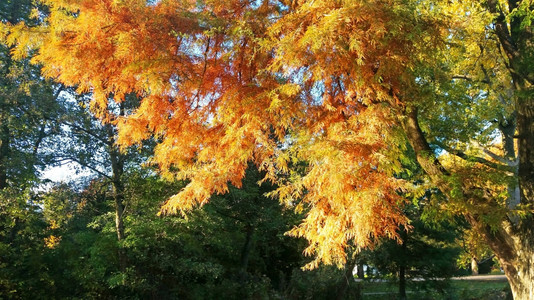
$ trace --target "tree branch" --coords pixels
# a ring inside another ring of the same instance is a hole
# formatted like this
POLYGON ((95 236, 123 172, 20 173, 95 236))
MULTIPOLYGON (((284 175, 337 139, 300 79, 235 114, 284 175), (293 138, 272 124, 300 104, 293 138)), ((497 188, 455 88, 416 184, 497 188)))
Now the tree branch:
POLYGON ((465 80, 470 82, 474 80, 469 76, 465 75, 454 75, 453 74, 452 79, 460 79, 465 80))
POLYGON ((406 118, 403 126, 409 141, 416 155, 418 161, 425 172, 432 177, 447 176, 451 174, 443 167, 430 147, 418 123, 417 108, 412 107, 410 112, 406 112, 406 118))
POLYGON ((513 161, 501 156, 494 153, 489 150, 482 148, 484 149, 482 149, 485 154, 498 161, 510 167, 517 167, 518 165, 518 161, 513 161))
POLYGON ((81 131, 92 137, 105 144, 109 146, 110 146, 110 142, 105 138, 98 135, 82 127, 72 123, 70 123, 66 121, 62 121, 61 124, 68 126, 76 130, 81 131))
POLYGON ((55 163, 67 161, 71 161, 76 163, 85 168, 89 169, 94 172, 110 180, 112 179, 111 176, 108 175, 99 170, 92 166, 83 162, 75 157, 62 157, 60 160, 56 161, 54 161, 55 163))
POLYGON ((433 143, 435 144, 444 150, 466 161, 480 163, 486 166, 494 169, 512 172, 514 171, 513 168, 507 165, 503 165, 493 162, 481 157, 466 154, 465 152, 456 149, 452 149, 452 148, 440 142, 436 141, 433 143))

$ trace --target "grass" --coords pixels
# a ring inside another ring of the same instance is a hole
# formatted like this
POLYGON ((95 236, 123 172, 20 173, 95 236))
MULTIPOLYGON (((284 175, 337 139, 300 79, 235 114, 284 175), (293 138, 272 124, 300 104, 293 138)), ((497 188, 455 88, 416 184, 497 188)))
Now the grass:
MULTIPOLYGON (((452 300, 456 299, 469 300, 505 300, 510 293, 509 284, 505 281, 500 281, 453 280, 449 281, 423 282, 412 282, 407 285, 407 299, 452 300)), ((398 285, 394 282, 368 282, 366 281, 361 283, 362 291, 362 300, 377 300, 398 299, 398 285)))

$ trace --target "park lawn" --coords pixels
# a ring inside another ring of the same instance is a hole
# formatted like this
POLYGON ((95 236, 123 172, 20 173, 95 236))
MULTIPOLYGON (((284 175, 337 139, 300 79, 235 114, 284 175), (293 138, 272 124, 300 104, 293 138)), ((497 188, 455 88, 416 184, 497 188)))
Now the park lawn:
MULTIPOLYGON (((443 281, 437 283, 435 288, 430 283, 420 282, 412 282, 407 285, 407 295, 408 299, 415 299, 444 300, 448 299, 477 300, 505 300, 510 292, 509 284, 505 281, 452 280, 447 283, 443 281)), ((394 282, 375 282, 365 281, 361 282, 362 292, 362 300, 398 299, 398 284, 394 282)))

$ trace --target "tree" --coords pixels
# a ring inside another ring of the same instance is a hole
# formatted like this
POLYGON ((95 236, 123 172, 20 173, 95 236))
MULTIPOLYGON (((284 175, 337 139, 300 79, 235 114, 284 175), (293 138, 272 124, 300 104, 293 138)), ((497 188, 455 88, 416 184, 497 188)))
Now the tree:
MULTIPOLYGON (((0 48, 0 254, 0 297, 8 299, 28 298, 50 287, 54 284, 46 272, 46 262, 43 255, 46 251, 47 234, 47 225, 41 216, 33 189, 38 181, 38 172, 44 166, 47 156, 47 140, 58 131, 56 125, 52 120, 58 116, 57 100, 61 89, 60 85, 52 83, 41 76, 39 67, 31 65, 29 59, 15 60, 11 52, 13 48, 1 43, 0 48)), ((29 18, 33 5, 33 1, 7 1, 0 3, 0 21, 15 23, 23 21, 34 24, 29 18)), ((0 28, 0 41, 4 38, 4 33, 0 28)))
MULTIPOLYGON (((125 182, 124 173, 129 169, 139 168, 146 155, 143 151, 125 151, 121 153, 115 143, 116 128, 112 123, 103 124, 89 111, 89 95, 78 95, 71 89, 70 96, 62 104, 62 116, 56 121, 61 125, 62 134, 57 137, 51 147, 53 151, 53 159, 51 163, 58 164, 73 162, 80 169, 88 170, 102 179, 104 183, 108 183, 111 189, 111 194, 114 200, 115 226, 117 240, 120 244, 126 237, 124 225, 125 209, 127 202, 125 195, 125 182)), ((110 104, 110 111, 107 115, 108 118, 117 118, 124 114, 126 110, 135 105, 136 97, 130 96, 127 101, 110 104)), ((119 260, 123 272, 127 266, 126 256, 119 247, 119 260)))
MULTIPOLYGON (((139 142, 153 132, 161 141, 156 148, 153 162, 160 164, 163 174, 171 176, 178 169, 177 178, 192 181, 176 196, 171 198, 163 209, 168 212, 187 211, 196 205, 206 203, 211 192, 226 192, 228 181, 239 187, 249 160, 255 158, 257 165, 268 171, 268 178, 273 180, 278 172, 288 173, 287 163, 294 158, 308 160, 310 167, 306 176, 283 182, 279 193, 280 199, 292 206, 303 193, 303 187, 309 190, 299 208, 310 204, 308 219, 292 234, 304 236, 313 241, 307 252, 319 254, 318 261, 343 263, 344 254, 343 248, 349 240, 354 240, 359 247, 369 244, 372 236, 387 235, 395 237, 397 225, 406 221, 396 204, 399 199, 394 191, 402 185, 386 175, 395 167, 375 153, 395 137, 378 133, 391 127, 390 108, 383 106, 367 109, 369 103, 355 97, 355 111, 336 110, 332 105, 317 105, 312 92, 298 92, 314 82, 309 77, 302 83, 286 81, 276 72, 258 72, 274 64, 272 53, 261 51, 260 38, 268 39, 266 30, 272 13, 284 12, 284 6, 270 7, 267 2, 258 8, 253 3, 229 8, 219 2, 195 8, 199 13, 189 12, 194 8, 175 1, 161 1, 154 5, 147 5, 145 1, 132 2, 127 5, 110 1, 97 5, 93 2, 48 1, 51 11, 45 30, 69 33, 64 39, 47 39, 36 30, 21 34, 21 24, 11 28, 10 41, 25 38, 41 45, 36 62, 44 63, 44 75, 54 77, 68 85, 77 84, 80 92, 92 90, 96 110, 107 108, 106 98, 111 91, 118 101, 127 93, 134 92, 145 99, 137 110, 119 121, 120 130, 118 142, 124 145, 139 142), (143 29, 147 44, 138 43, 131 30, 143 29), (337 146, 344 132, 348 133, 347 144, 339 150, 337 146), (280 145, 293 143, 293 153, 285 153, 280 145), (152 37, 160 39, 162 31, 171 33, 154 46, 152 37), (82 32, 94 32, 93 40, 76 35, 82 32), (315 120, 301 113, 306 106, 315 120), (87 51, 76 51, 73 46, 88 46, 87 51), (354 162, 352 169, 341 168, 348 161, 354 162), (77 68, 55 68, 66 63, 77 68), (102 46, 96 49, 89 45, 94 43, 102 46), (332 191, 321 189, 327 186, 332 187, 332 191), (333 153, 327 157, 322 156, 328 151, 333 153), (150 53, 143 54, 146 49, 152 49, 150 53), (83 53, 93 56, 82 58, 83 53), (385 168, 376 168, 379 163, 385 168)), ((327 82, 330 92, 337 94, 335 82, 327 82)))
POLYGON ((47 271, 48 267, 44 254, 47 250, 46 244, 47 232, 47 224, 39 213, 39 207, 30 193, 23 193, 13 188, 0 189, 0 297, 7 299, 19 299, 32 298, 53 287, 53 280, 47 271))
MULTIPOLYGON (((39 67, 30 64, 29 59, 19 60, 15 59, 12 54, 13 48, 1 43, 0 48, 0 148, 0 190, 9 187, 18 187, 22 190, 36 182, 38 169, 42 167, 46 160, 46 139, 57 132, 57 127, 53 120, 58 116, 59 107, 56 102, 63 87, 41 77, 39 67)), ((29 24, 35 24, 30 17, 32 6, 32 1, 3 1, 0 7, 0 21, 14 23, 25 21, 29 24)), ((0 33, 0 41, 4 35, 0 33)))
MULTIPOLYGON (((117 256, 117 246, 113 209, 114 201, 104 179, 95 180, 85 190, 77 191, 64 185, 59 186, 42 195, 43 213, 48 220, 53 220, 60 226, 55 232, 61 240, 46 254, 51 263, 45 266, 49 269, 42 273, 55 284, 48 294, 51 298, 73 297, 86 298, 140 297, 145 298, 184 298, 191 299, 271 297, 284 295, 289 285, 293 271, 301 266, 303 244, 282 234, 295 223, 297 217, 274 200, 263 196, 267 186, 258 187, 259 172, 251 168, 247 172, 244 187, 240 191, 232 187, 230 193, 214 198, 206 208, 190 214, 187 219, 180 216, 161 217, 156 214, 160 206, 184 182, 169 182, 155 176, 151 169, 129 170, 125 179, 125 195, 127 210, 124 220, 126 234, 121 246, 130 261, 126 270, 121 270, 117 256)), ((33 290, 28 295, 39 295, 40 291, 33 290)))
POLYGON ((278 181, 279 188, 275 195, 288 205, 298 209, 309 207, 305 221, 290 233, 310 240, 306 253, 317 256, 310 268, 321 262, 344 264, 346 245, 367 246, 381 236, 399 238, 397 229, 407 224, 398 190, 409 189, 411 185, 395 177, 402 167, 401 161, 407 159, 407 142, 432 185, 441 191, 443 202, 451 212, 463 215, 485 238, 502 263, 517 299, 526 299, 534 293, 532 261, 532 217, 534 159, 529 147, 534 141, 532 106, 532 1, 479 1, 467 3, 451 1, 309 1, 293 2, 219 1, 193 2, 164 0, 156 2, 137 1, 45 0, 50 9, 45 26, 38 29, 17 25, 10 28, 9 41, 19 43, 14 52, 22 55, 30 47, 40 48, 35 61, 44 64, 44 74, 68 85, 78 85, 79 91, 93 91, 94 108, 104 114, 110 94, 120 102, 127 93, 135 93, 142 98, 139 108, 119 120, 119 143, 127 147, 155 135, 159 141, 152 161, 160 165, 163 174, 191 182, 164 205, 163 212, 182 213, 207 202, 211 194, 228 192, 228 182, 239 186, 250 160, 267 172, 266 180, 278 181), (497 132, 503 133, 503 156, 473 151, 473 141, 490 147, 497 132), (451 168, 441 162, 439 155, 446 150, 473 167, 451 168), (462 59, 479 42, 481 60, 462 59), (296 161, 306 161, 303 174, 288 168, 296 161), (471 64, 474 75, 453 72, 471 64), (517 177, 514 160, 513 138, 517 138, 517 177), (451 108, 464 108, 465 114, 451 113, 451 108), (478 61, 492 61, 492 70, 478 61), (521 197, 515 197, 515 185, 521 197))
POLYGON ((456 270, 456 259, 460 251, 459 247, 454 243, 459 233, 452 222, 440 220, 424 220, 424 206, 412 206, 406 207, 406 212, 411 218, 412 230, 401 229, 402 242, 400 244, 390 240, 383 240, 377 248, 372 250, 367 254, 370 259, 368 263, 375 267, 383 275, 398 279, 399 285, 399 299, 407 299, 406 290, 408 284, 413 283, 413 279, 425 278, 424 282, 418 283, 423 287, 434 287, 442 293, 448 282, 443 279, 448 279, 453 276, 456 270))
MULTIPOLYGON (((453 59, 444 59, 448 78, 458 78, 452 82, 453 89, 446 88, 436 94, 444 99, 435 108, 442 109, 454 98, 453 104, 465 109, 464 122, 449 123, 449 133, 438 130, 441 126, 426 128, 434 119, 430 114, 447 121, 451 114, 439 113, 421 103, 409 113, 405 123, 406 134, 417 154, 417 159, 435 184, 449 197, 448 201, 463 214, 475 229, 483 235, 487 243, 497 256, 508 277, 515 299, 526 299, 531 298, 534 290, 532 284, 533 270, 530 263, 534 249, 531 230, 533 219, 530 207, 532 202, 532 153, 527 149, 532 140, 532 116, 529 112, 532 106, 532 29, 530 25, 532 6, 531 1, 500 1, 478 1, 465 7, 454 5, 464 21, 466 12, 473 16, 474 23, 456 29, 450 42, 459 45, 445 50, 453 59), (432 144, 451 153, 463 161, 461 170, 440 163, 431 148, 432 144), (461 54, 470 53, 468 59, 455 62, 457 51, 461 54), (465 91, 462 98, 448 96, 449 91, 465 91), (496 134, 503 143, 498 148, 495 142, 496 134), (475 130, 464 136, 469 125, 475 130), (463 73, 453 73, 463 67, 463 73)), ((454 121, 461 119, 461 114, 456 114, 454 121)), ((427 101, 431 106, 437 102, 427 101)))

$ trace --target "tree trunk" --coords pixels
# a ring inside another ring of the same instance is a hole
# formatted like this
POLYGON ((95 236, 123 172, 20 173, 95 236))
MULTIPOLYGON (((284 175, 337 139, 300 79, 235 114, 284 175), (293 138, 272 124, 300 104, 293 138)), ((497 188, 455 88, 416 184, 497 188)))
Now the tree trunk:
POLYGON ((478 261, 477 261, 476 257, 472 257, 471 260, 471 274, 474 275, 479 275, 478 261))
POLYGON ((401 300, 405 300, 407 299, 406 292, 406 277, 405 275, 406 271, 406 267, 403 263, 399 268, 399 299, 401 300))
POLYGON ((241 253, 239 271, 239 279, 241 283, 244 283, 247 279, 248 277, 247 272, 249 259, 252 248, 252 244, 254 231, 254 227, 250 224, 246 224, 245 231, 246 232, 245 239, 241 253))
MULTIPOLYGON (((113 182, 113 188, 115 204, 115 222, 116 226, 117 238, 119 244, 125 237, 123 220, 124 208, 125 210, 124 201, 124 188, 121 182, 113 182)), ((120 244, 119 245, 118 255, 120 270, 124 272, 127 266, 127 259, 126 254, 124 250, 120 244)))
POLYGON ((109 154, 112 168, 112 174, 111 178, 113 190, 113 196, 115 204, 115 221, 117 237, 119 244, 118 254, 120 270, 124 272, 127 266, 127 257, 120 243, 125 237, 123 218, 125 208, 124 201, 124 193, 125 191, 122 177, 124 172, 124 158, 123 156, 114 144, 114 131, 111 125, 107 124, 109 154))
POLYGON ((521 202, 532 204, 534 203, 534 99, 519 98, 517 123, 519 164, 518 174, 520 191, 521 202))
POLYGON ((120 180, 113 180, 112 184, 113 186, 113 196, 115 204, 115 220, 117 236, 118 241, 122 241, 125 237, 123 220, 123 216, 125 207, 124 202, 124 186, 120 180))
POLYGON ((484 234, 485 240, 496 255, 508 279, 515 300, 530 300, 534 299, 534 252, 533 227, 526 228, 527 224, 532 224, 532 216, 521 221, 520 228, 513 226, 511 222, 504 222, 502 228, 496 231, 486 227, 484 234))
MULTIPOLYGON (((496 253, 504 269, 511 286, 515 300, 524 299, 534 299, 534 217, 531 215, 524 219, 521 219, 510 234, 510 242, 514 251, 511 257, 506 253, 502 255, 496 253)), ((519 97, 517 123, 519 166, 518 173, 520 197, 520 203, 526 207, 534 204, 534 103, 533 99, 527 99, 519 97)))
POLYGON ((338 292, 336 296, 336 300, 340 300, 345 299, 345 296, 349 287, 352 283, 354 283, 353 271, 356 265, 357 260, 353 258, 353 259, 348 260, 346 264, 345 265, 345 270, 343 280, 342 280, 340 285, 338 288, 338 292))
POLYGON ((365 277, 364 267, 363 263, 359 262, 361 263, 357 266, 357 277, 360 279, 364 279, 365 277))
POLYGON ((242 249, 241 253, 240 264, 240 268, 241 272, 246 273, 246 272, 248 268, 248 263, 252 246, 252 239, 254 231, 254 227, 252 225, 248 224, 246 226, 246 231, 245 242, 242 249))
POLYGON ((1 136, 0 141, 0 190, 7 188, 7 162, 9 153, 10 133, 9 128, 6 124, 2 124, 1 136))
POLYGON ((408 236, 408 232, 403 228, 400 233, 401 233, 401 237, 402 241, 401 246, 401 260, 399 268, 399 299, 401 300, 405 300, 407 299, 406 292, 406 273, 407 265, 406 267, 407 248, 408 236))

